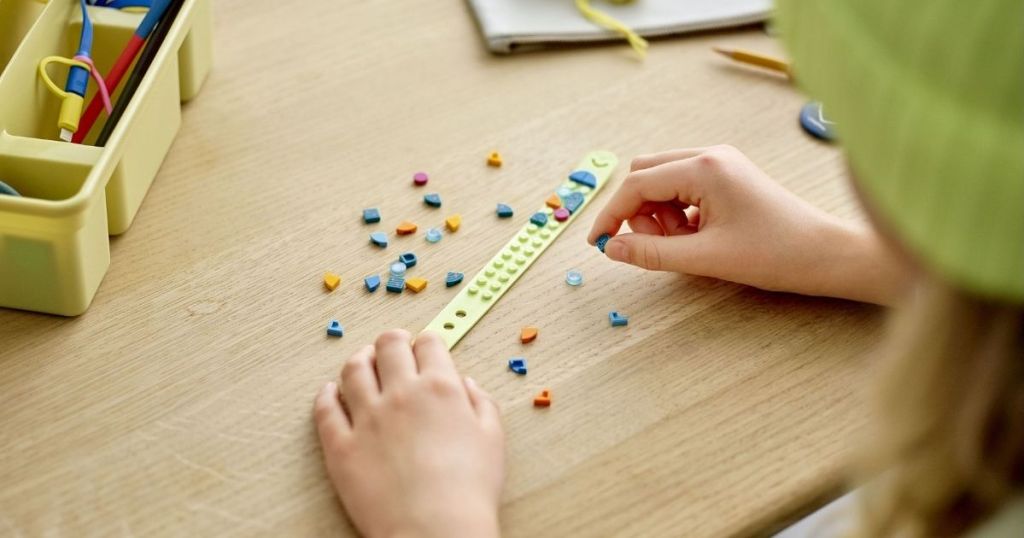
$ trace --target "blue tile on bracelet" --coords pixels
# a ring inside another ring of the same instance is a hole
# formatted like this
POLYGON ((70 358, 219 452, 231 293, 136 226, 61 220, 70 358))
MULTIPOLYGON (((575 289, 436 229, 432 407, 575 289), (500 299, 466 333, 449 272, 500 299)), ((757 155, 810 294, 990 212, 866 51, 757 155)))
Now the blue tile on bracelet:
POLYGON ((530 217, 530 222, 539 227, 542 227, 546 225, 548 219, 547 215, 543 212, 537 212, 530 217))
POLYGON ((597 187, 597 180, 593 173, 585 170, 578 170, 573 172, 569 175, 569 179, 574 182, 593 189, 597 187))
POLYGON ((575 213, 581 207, 585 200, 584 194, 577 192, 573 192, 563 198, 563 206, 571 213, 575 213))

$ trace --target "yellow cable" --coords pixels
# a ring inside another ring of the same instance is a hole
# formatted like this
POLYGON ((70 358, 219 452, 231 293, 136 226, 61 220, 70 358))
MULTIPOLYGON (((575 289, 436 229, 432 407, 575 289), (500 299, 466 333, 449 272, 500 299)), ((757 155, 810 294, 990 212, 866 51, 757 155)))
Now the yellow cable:
MULTIPOLYGON (((625 38, 640 57, 644 59, 649 44, 646 40, 626 25, 616 19, 605 13, 592 7, 589 0, 575 0, 576 7, 583 16, 592 22, 602 27, 620 34, 625 38)), ((611 0, 615 3, 621 4, 629 2, 633 0, 611 0)))

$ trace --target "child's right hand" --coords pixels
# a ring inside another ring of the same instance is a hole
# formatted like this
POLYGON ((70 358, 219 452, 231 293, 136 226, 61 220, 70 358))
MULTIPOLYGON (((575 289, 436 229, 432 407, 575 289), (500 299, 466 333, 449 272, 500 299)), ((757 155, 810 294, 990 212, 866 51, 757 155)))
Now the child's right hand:
POLYGON ((707 148, 683 149, 639 157, 632 162, 630 174, 596 220, 587 240, 593 245, 601 234, 613 235, 604 249, 609 258, 653 270, 671 271, 718 278, 769 290, 831 296, 884 304, 895 303, 909 276, 900 259, 887 250, 873 229, 849 224, 811 205, 779 186, 737 149, 730 146, 715 146, 707 148), (617 234, 623 221, 627 221, 633 233, 617 234))

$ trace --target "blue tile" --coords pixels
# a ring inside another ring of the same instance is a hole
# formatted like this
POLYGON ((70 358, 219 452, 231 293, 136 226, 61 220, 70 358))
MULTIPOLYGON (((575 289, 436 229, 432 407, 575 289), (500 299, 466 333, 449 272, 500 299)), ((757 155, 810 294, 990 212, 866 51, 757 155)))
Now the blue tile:
POLYGON ((432 207, 441 207, 442 203, 439 194, 435 193, 431 193, 424 196, 424 202, 428 205, 432 207))
POLYGON ((339 337, 343 337, 343 328, 340 323, 336 320, 331 320, 327 328, 327 334, 330 336, 339 337))
POLYGON ((430 243, 435 243, 439 242, 442 238, 442 232, 437 228, 430 228, 426 233, 426 240, 430 243))
POLYGON ((460 272, 448 272, 446 278, 445 282, 447 287, 452 287, 457 285, 462 282, 464 278, 464 274, 460 272))
POLYGON ((607 243, 610 239, 610 234, 603 234, 598 237, 595 243, 597 248, 603 253, 605 252, 605 248, 607 243))
POLYGON ((581 207, 585 200, 584 194, 577 192, 573 192, 563 198, 563 205, 570 213, 574 213, 581 207))
POLYGON ((380 287, 381 281, 380 277, 377 275, 371 275, 364 278, 364 283, 367 290, 371 293, 376 291, 380 287))
POLYGON ((400 276, 396 276, 392 275, 388 280, 386 284, 386 291, 393 293, 402 293, 405 287, 405 282, 404 278, 400 276))
POLYGON ((608 315, 611 326, 615 327, 618 326, 624 326, 628 325, 628 316, 622 314, 616 311, 611 311, 608 315))
POLYGON ((497 216, 500 218, 508 218, 512 217, 514 213, 512 208, 508 205, 499 203, 496 210, 497 216))
POLYGON ((370 234, 370 239, 371 243, 379 247, 384 248, 388 246, 388 240, 387 235, 383 232, 375 232, 370 234))
POLYGON ((508 360, 509 369, 519 375, 523 375, 527 374, 528 368, 526 359, 521 357, 514 357, 508 360))
POLYGON ((597 179, 591 172, 584 170, 578 170, 573 172, 569 175, 569 179, 574 182, 591 188, 596 188, 597 184, 597 179))
POLYGON ((405 268, 410 268, 416 265, 417 261, 416 255, 412 252, 406 252, 399 255, 399 262, 403 263, 407 267, 405 268))
POLYGON ((539 227, 542 227, 546 225, 548 219, 547 215, 543 212, 537 212, 531 216, 530 221, 532 223, 539 227))
POLYGON ((381 218, 380 211, 376 208, 369 208, 363 210, 363 219, 365 223, 375 223, 380 222, 381 218))

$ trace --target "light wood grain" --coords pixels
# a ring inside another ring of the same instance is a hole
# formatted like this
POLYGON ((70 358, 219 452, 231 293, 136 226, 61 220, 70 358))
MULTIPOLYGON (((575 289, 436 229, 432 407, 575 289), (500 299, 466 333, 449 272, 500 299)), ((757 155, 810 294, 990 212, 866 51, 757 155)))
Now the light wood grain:
MULTIPOLYGON (((497 58, 486 53, 462 2, 414 2, 218 0, 216 6, 216 67, 199 98, 185 108, 182 129, 130 232, 112 242, 112 265, 90 311, 75 320, 0 309, 0 536, 109 535, 303 536, 351 533, 325 479, 310 416, 311 396, 353 350, 387 327, 422 328, 455 293, 441 285, 446 270, 476 271, 521 223, 496 220, 493 205, 502 200, 522 213, 537 206, 585 151, 600 148, 618 152, 625 168, 633 155, 676 147, 732 142, 794 192, 838 216, 861 218, 843 177, 841 155, 801 133, 796 115, 805 99, 783 79, 730 64, 709 51, 713 43, 778 54, 778 44, 754 29, 655 41, 646 63, 635 62, 626 46, 597 46, 497 58), (449 212, 462 212, 464 227, 435 246, 418 236, 398 239, 383 253, 369 246, 359 210, 379 205, 388 231, 402 218, 437 226, 449 212), (421 295, 364 294, 360 281, 407 247, 421 255, 416 273, 432 281, 421 295), (440 211, 425 208, 409 180, 418 169, 428 171, 446 206, 440 211), (328 295, 319 280, 325 269, 343 274, 342 288, 328 295), (323 328, 330 317, 338 317, 348 330, 343 340, 327 339, 323 328), (504 153, 504 168, 486 168, 484 158, 492 148, 504 153)), ((865 356, 880 335, 882 311, 859 304, 772 294, 707 279, 650 273, 611 263, 584 242, 596 209, 591 207, 454 350, 458 365, 501 401, 508 436, 509 474, 502 516, 506 536, 723 536, 761 532, 837 488, 852 436, 862 425, 858 389, 869 364, 865 356), (526 378, 508 374, 503 361, 521 351, 517 330, 526 323, 541 327, 540 337, 526 351, 532 369, 526 378), (530 407, 532 393, 544 385, 554 389, 554 407, 542 412, 530 407), (604 315, 613 307, 631 315, 629 328, 610 330, 604 315), (568 267, 583 269, 587 283, 577 290, 562 283, 568 267)))

